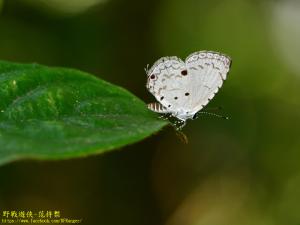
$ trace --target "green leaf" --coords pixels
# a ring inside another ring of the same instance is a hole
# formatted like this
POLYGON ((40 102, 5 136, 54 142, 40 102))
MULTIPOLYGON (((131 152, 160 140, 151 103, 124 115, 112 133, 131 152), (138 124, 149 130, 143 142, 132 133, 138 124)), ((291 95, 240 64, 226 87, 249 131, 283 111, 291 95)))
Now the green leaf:
POLYGON ((149 111, 144 103, 126 90, 106 82, 86 73, 74 69, 52 68, 35 64, 19 64, 0 61, 0 164, 19 159, 29 158, 38 159, 62 159, 74 157, 80 157, 112 150, 140 140, 158 131, 167 124, 165 121, 159 120, 155 114, 149 111))

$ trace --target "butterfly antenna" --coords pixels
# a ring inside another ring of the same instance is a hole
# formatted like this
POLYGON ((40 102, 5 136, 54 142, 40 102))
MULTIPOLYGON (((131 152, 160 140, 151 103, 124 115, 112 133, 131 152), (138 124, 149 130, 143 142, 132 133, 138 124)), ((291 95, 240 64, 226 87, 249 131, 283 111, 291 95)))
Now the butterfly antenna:
POLYGON ((145 71, 148 76, 149 69, 147 68, 149 68, 149 64, 147 64, 146 68, 144 68, 145 71))
POLYGON ((228 120, 229 118, 229 117, 217 114, 209 112, 202 111, 201 113, 201 111, 196 114, 203 114, 211 116, 213 116, 224 119, 228 120))

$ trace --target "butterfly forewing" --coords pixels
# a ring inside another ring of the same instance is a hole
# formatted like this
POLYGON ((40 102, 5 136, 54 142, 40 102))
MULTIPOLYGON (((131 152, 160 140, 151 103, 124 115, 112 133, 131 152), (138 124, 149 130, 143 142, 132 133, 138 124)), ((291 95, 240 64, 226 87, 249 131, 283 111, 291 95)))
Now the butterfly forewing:
POLYGON ((229 57, 226 56, 219 53, 213 52, 200 51, 193 54, 187 57, 186 61, 186 65, 189 71, 193 77, 190 81, 191 82, 190 86, 194 87, 191 92, 192 96, 190 103, 193 108, 192 112, 195 114, 205 106, 216 94, 226 78, 229 70, 231 61, 229 57), (196 85, 191 84, 196 82, 196 85))

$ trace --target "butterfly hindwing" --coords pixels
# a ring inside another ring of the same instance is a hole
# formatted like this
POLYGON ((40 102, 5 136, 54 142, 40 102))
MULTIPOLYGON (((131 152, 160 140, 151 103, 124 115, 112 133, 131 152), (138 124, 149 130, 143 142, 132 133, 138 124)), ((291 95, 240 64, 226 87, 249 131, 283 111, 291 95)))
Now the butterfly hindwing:
POLYGON ((185 71, 186 69, 185 63, 180 59, 176 57, 163 57, 156 62, 149 71, 148 74, 147 88, 154 96, 168 111, 174 115, 178 110, 182 104, 179 100, 178 94, 179 96, 184 85, 181 80, 182 78, 181 71, 185 71))

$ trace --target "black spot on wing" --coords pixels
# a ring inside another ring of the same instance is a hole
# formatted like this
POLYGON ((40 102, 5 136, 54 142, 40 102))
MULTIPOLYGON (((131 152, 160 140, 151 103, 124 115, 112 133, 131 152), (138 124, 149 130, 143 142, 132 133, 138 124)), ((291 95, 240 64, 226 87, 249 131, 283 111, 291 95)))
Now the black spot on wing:
POLYGON ((188 74, 187 70, 182 70, 181 73, 184 77, 185 76, 188 74))

